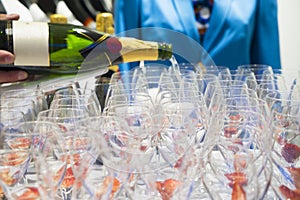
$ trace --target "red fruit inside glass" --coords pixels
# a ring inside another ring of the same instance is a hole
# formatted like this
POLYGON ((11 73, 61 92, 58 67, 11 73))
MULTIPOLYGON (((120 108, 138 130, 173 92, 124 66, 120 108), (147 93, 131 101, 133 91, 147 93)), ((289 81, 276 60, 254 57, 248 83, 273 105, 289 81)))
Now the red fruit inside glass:
POLYGON ((233 185, 232 190, 232 196, 231 200, 246 200, 246 194, 243 188, 239 183, 235 182, 233 185))
POLYGON ((174 179, 168 179, 163 182, 156 182, 156 188, 159 192, 161 194, 162 200, 170 200, 172 198, 173 194, 173 193, 180 183, 180 182, 174 179))
POLYGON ((282 194, 286 199, 295 200, 300 200, 300 193, 298 191, 292 190, 289 188, 283 185, 282 184, 279 188, 279 189, 282 194))
POLYGON ((289 163, 293 163, 300 155, 300 147, 294 144, 290 143, 286 143, 283 148, 282 147, 281 153, 285 160, 289 163))

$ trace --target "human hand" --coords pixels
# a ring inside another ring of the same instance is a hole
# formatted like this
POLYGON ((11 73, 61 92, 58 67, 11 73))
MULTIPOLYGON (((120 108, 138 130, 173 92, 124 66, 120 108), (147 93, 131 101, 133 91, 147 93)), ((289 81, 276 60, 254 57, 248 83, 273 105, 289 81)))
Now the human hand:
MULTIPOLYGON (((0 69, 0 83, 7 82, 14 82, 26 79, 28 76, 28 74, 24 71, 19 70, 5 71, 1 71, 0 69)), ((13 54, 9 52, 4 50, 0 50, 0 64, 10 64, 14 62, 15 57, 13 54)), ((19 19, 19 15, 17 14, 0 14, 0 20, 17 20, 19 19)))
POLYGON ((17 14, 0 14, 0 20, 18 20, 20 16, 17 14))

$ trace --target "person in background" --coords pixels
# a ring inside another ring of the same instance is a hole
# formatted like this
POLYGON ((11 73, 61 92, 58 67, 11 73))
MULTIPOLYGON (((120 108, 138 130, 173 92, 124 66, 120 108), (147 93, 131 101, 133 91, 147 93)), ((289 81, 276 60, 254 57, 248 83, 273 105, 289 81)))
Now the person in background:
MULTIPOLYGON (((9 82, 14 82, 26 79, 28 76, 28 74, 24 71, 18 70, 6 71, 2 71, 1 69, 0 74, 0 83, 9 82)), ((15 56, 11 53, 5 50, 0 50, 0 64, 10 64, 14 62, 15 56)), ((17 14, 0 14, 0 20, 17 20, 19 19, 19 15, 17 14)))
MULTIPOLYGON (((249 64, 265 64, 277 69, 281 67, 277 13, 277 0, 253 0, 249 1, 237 0, 176 0, 169 1, 152 0, 114 0, 114 7, 115 29, 116 34, 130 30, 139 28, 152 27, 160 27, 176 31, 182 33, 198 42, 207 52, 217 66, 226 66, 232 69, 236 69, 238 65, 249 64)), ((154 34, 140 35, 141 39, 156 40, 168 40, 167 36, 162 32, 158 31, 154 34)))

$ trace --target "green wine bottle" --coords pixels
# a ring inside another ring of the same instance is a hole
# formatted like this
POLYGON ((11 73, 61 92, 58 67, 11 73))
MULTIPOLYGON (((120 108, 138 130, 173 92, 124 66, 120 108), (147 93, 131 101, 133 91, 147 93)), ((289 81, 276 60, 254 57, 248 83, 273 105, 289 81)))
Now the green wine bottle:
POLYGON ((132 62, 144 60, 161 60, 170 59, 172 55, 172 45, 170 44, 148 41, 139 40, 135 38, 125 37, 119 37, 87 28, 87 27, 68 24, 64 24, 41 22, 26 22, 12 20, 14 21, 0 21, 0 49, 9 51, 15 54, 16 58, 14 64, 0 65, 0 69, 23 69, 27 71, 31 74, 74 74, 90 72, 101 73, 105 73, 109 66, 127 62, 132 62))

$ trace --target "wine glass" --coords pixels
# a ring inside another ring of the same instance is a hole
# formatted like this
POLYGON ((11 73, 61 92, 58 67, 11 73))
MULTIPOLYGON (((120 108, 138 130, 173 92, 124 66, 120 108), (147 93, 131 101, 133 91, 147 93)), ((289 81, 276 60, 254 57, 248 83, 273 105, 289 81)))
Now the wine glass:
MULTIPOLYGON (((170 147, 171 148, 177 145, 179 146, 177 153, 180 154, 174 158, 171 155, 165 155, 168 160, 172 157, 172 162, 174 166, 177 161, 183 154, 184 150, 179 147, 182 144, 186 143, 185 140, 188 136, 194 130, 192 126, 188 126, 189 122, 185 122, 190 129, 181 127, 182 123, 178 122, 177 132, 174 127, 170 125, 165 127, 168 128, 169 132, 163 131, 162 130, 167 119, 159 118, 159 116, 154 117, 146 129, 135 127, 147 132, 146 134, 149 139, 145 139, 140 133, 139 137, 134 137, 133 133, 139 133, 139 131, 129 131, 123 127, 124 122, 114 116, 110 116, 103 116, 101 128, 102 133, 105 139, 105 146, 103 146, 101 156, 105 170, 107 170, 110 177, 106 177, 106 179, 113 180, 113 192, 108 195, 113 195, 113 198, 120 199, 127 197, 134 199, 139 198, 146 199, 155 198, 152 191, 156 191, 156 194, 158 194, 157 190, 150 189, 150 180, 147 175, 152 175, 154 171, 158 171, 169 164, 155 162, 157 161, 156 148, 170 147), (163 145, 158 146, 156 137, 160 134, 167 140, 163 145), (177 142, 173 142, 166 139, 168 136, 165 134, 169 134, 171 140, 172 138, 172 133, 177 142), (182 135, 182 140, 178 139, 182 135)), ((108 182, 112 185, 112 181, 108 182)))
MULTIPOLYGON (((237 101, 240 97, 240 100, 244 99, 247 103, 247 98, 255 99, 258 100, 255 90, 250 89, 248 88, 237 86, 232 86, 230 87, 224 87, 217 89, 216 90, 213 95, 208 109, 209 109, 210 113, 212 114, 220 109, 222 109, 222 106, 227 104, 226 103, 227 99, 233 99, 232 103, 235 103, 234 98, 235 99, 236 97, 237 101)), ((237 102, 236 103, 244 103, 241 101, 237 102)), ((228 100, 228 104, 229 103, 231 102, 228 100)))
POLYGON ((272 142, 272 154, 271 154, 273 166, 274 173, 271 184, 273 196, 279 199, 288 199, 299 198, 300 196, 297 190, 300 186, 299 185, 299 158, 298 154, 299 146, 299 118, 289 116, 285 116, 283 121, 282 118, 278 118, 272 122, 271 127, 273 133, 272 142))
POLYGON ((245 74, 251 72, 253 72, 255 75, 259 85, 260 83, 259 75, 264 74, 273 74, 273 70, 271 66, 263 64, 244 64, 246 65, 241 65, 237 67, 237 72, 241 74, 245 74))
MULTIPOLYGON (((72 196, 72 200, 93 199, 114 199, 115 195, 120 192, 121 188, 122 188, 122 184, 119 178, 115 173, 110 170, 104 165, 95 164, 90 167, 90 169, 89 173, 87 173, 85 184, 88 189, 80 191, 80 196, 72 196)), ((77 193, 78 194, 77 190, 78 189, 74 188, 76 194, 77 193)))
POLYGON ((246 83, 244 81, 238 80, 219 80, 217 81, 209 82, 206 89, 204 94, 204 98, 206 102, 208 109, 210 106, 210 104, 214 95, 218 89, 225 89, 236 88, 236 90, 232 90, 230 91, 238 92, 243 91, 243 90, 248 88, 246 83))
POLYGON ((36 119, 37 114, 37 110, 35 110, 34 102, 30 100, 31 101, 24 101, 21 99, 15 98, 17 99, 11 99, 9 103, 6 103, 0 106, 1 117, 2 119, 1 120, 2 124, 5 124, 6 121, 11 121, 14 119, 16 123, 19 119, 19 121, 31 121, 36 119))
POLYGON ((81 88, 75 87, 77 88, 71 87, 67 87, 65 88, 61 88, 56 90, 54 94, 54 99, 57 99, 71 96, 78 97, 86 97, 88 99, 93 99, 90 101, 96 101, 97 103, 97 99, 96 94, 94 89, 86 88, 81 88))
POLYGON ((10 148, 15 150, 13 154, 15 158, 11 157, 11 163, 14 163, 14 170, 15 174, 10 174, 16 178, 19 176, 22 177, 13 187, 6 187, 6 196, 10 199, 32 198, 37 199, 44 198, 46 199, 53 198, 56 194, 57 189, 61 182, 61 176, 63 176, 65 171, 64 169, 65 163, 58 155, 59 149, 55 148, 56 156, 54 157, 54 151, 49 155, 50 149, 51 149, 57 146, 56 144, 60 143, 61 148, 65 145, 62 138, 58 138, 57 136, 62 134, 60 129, 55 123, 31 121, 29 122, 23 122, 11 127, 5 127, 2 132, 2 135, 10 146, 10 148), (47 159, 41 159, 41 157, 36 157, 37 153, 42 153, 42 152, 47 154, 47 159), (24 154, 27 155, 26 164, 19 163, 21 158, 26 159, 20 156, 24 154), (21 166, 21 171, 17 171, 17 165, 21 166), (47 145, 50 141, 54 141, 49 146, 47 145), (42 171, 38 166, 43 166, 42 171), (50 159, 51 155, 53 159, 50 159))
POLYGON ((227 66, 206 66, 205 69, 204 74, 209 74, 217 76, 219 80, 226 80, 231 79, 232 74, 230 70, 227 66))
POLYGON ((10 192, 10 196, 16 199, 28 198, 41 199, 57 199, 61 197, 60 187, 65 174, 66 173, 67 159, 65 148, 65 142, 62 136, 61 130, 57 124, 52 123, 48 122, 43 122, 34 121, 30 122, 26 122, 22 128, 24 132, 28 133, 34 136, 33 147, 31 151, 31 155, 32 159, 25 175, 25 181, 20 184, 10 192))
MULTIPOLYGON (((103 109, 102 110, 106 107, 110 98, 111 97, 115 95, 130 95, 128 96, 134 95, 138 93, 141 93, 148 94, 148 88, 147 83, 141 83, 138 85, 135 83, 134 83, 128 82, 130 83, 126 83, 110 84, 108 87, 105 95, 105 99, 103 96, 102 100, 102 104, 101 105, 103 109)), ((100 95, 104 95, 102 94, 97 94, 100 95)))
POLYGON ((131 83, 135 84, 138 88, 139 85, 144 85, 144 84, 146 80, 144 76, 143 71, 139 68, 134 68, 128 71, 120 71, 113 73, 112 77, 111 75, 110 84, 113 85, 124 84, 131 83))
POLYGON ((63 132, 63 133, 67 134, 71 134, 73 132, 72 131, 76 130, 76 123, 88 117, 88 113, 85 111, 81 109, 75 108, 59 108, 57 109, 50 109, 43 111, 38 114, 37 121, 46 121, 55 123, 59 125, 63 132))
POLYGON ((190 199, 195 188, 200 185, 196 184, 199 180, 195 177, 201 177, 201 170, 198 170, 198 166, 199 164, 197 155, 194 152, 193 148, 189 148, 177 161, 174 165, 161 165, 160 167, 152 166, 151 170, 147 173, 140 174, 140 181, 146 186, 142 188, 137 188, 141 190, 140 194, 141 193, 151 197, 148 198, 155 199, 190 199))
POLYGON ((44 110, 48 109, 48 105, 46 100, 46 96, 43 91, 38 88, 25 88, 21 89, 16 89, 8 90, 4 91, 1 95, 1 105, 4 106, 12 106, 25 105, 29 103, 33 106, 32 110, 34 110, 36 114, 43 110, 44 110))
POLYGON ((31 159, 31 154, 30 154, 34 141, 34 135, 27 132, 23 129, 26 129, 26 124, 21 123, 19 124, 15 124, 11 126, 5 126, 2 130, 0 136, 0 152, 1 156, 0 157, 0 175, 1 193, 5 192, 5 195, 9 197, 10 193, 9 192, 23 179, 29 163, 31 159))
POLYGON ((41 84, 39 85, 39 89, 44 93, 45 97, 48 107, 49 109, 49 106, 51 103, 54 97, 55 93, 59 90, 65 90, 69 88, 75 88, 73 89, 82 88, 80 87, 86 88, 86 85, 90 83, 87 81, 83 83, 79 83, 78 81, 61 81, 60 79, 60 81, 52 83, 53 84, 46 83, 48 84, 41 84), (85 85, 82 85, 83 84, 85 85))
POLYGON ((232 71, 232 72, 231 76, 227 79, 224 80, 233 80, 244 81, 249 89, 253 89, 254 90, 256 89, 258 84, 254 72, 248 72, 242 73, 242 74, 237 71, 232 71))
POLYGON ((150 95, 146 93, 137 93, 133 94, 126 94, 114 95, 109 98, 105 107, 103 111, 103 113, 107 113, 105 112, 110 109, 111 106, 119 105, 123 104, 128 105, 133 105, 131 104, 138 105, 144 105, 148 107, 152 110, 154 109, 154 105, 152 101, 152 99, 150 95))
POLYGON ((12 128, 13 125, 17 125, 16 126, 20 123, 27 121, 31 121, 37 117, 33 114, 34 113, 29 112, 26 114, 25 114, 17 108, 9 108, 0 106, 0 132, 4 127, 8 126, 12 128))
POLYGON ((83 97, 76 97, 71 95, 71 96, 61 98, 57 99, 53 99, 50 105, 50 109, 69 108, 75 108, 80 109, 87 113, 88 113, 89 116, 96 116, 101 114, 101 108, 98 103, 90 99, 88 99, 82 96, 83 97))
POLYGON ((63 199, 69 199, 71 194, 73 186, 76 180, 74 174, 71 161, 72 157, 71 151, 73 146, 73 137, 78 133, 80 125, 84 119, 88 118, 88 113, 81 109, 71 108, 59 108, 57 109, 50 109, 43 111, 39 113, 37 121, 43 121, 50 122, 54 123, 58 125, 61 131, 61 135, 66 142, 65 147, 67 151, 68 155, 68 163, 65 176, 62 185, 61 184, 62 190, 61 188, 63 199))
POLYGON ((145 81, 147 90, 148 90, 148 94, 150 95, 155 106, 157 105, 160 99, 158 93, 160 85, 166 83, 171 83, 172 81, 170 74, 165 66, 161 65, 150 65, 148 66, 144 66, 141 68, 142 76, 145 77, 145 81))
POLYGON ((168 69, 168 73, 171 78, 172 78, 173 82, 188 81, 193 81, 195 80, 194 77, 198 71, 198 73, 200 73, 197 68, 195 64, 191 63, 178 63, 174 65, 171 65, 168 69))
POLYGON ((86 190, 88 191, 91 189, 87 185, 86 179, 90 171, 91 166, 95 163, 98 158, 99 152, 98 137, 95 136, 96 132, 92 130, 96 129, 93 126, 96 124, 92 124, 88 117, 87 119, 82 122, 84 124, 78 125, 76 133, 72 136, 68 137, 67 146, 68 153, 70 158, 70 164, 75 180, 72 190, 72 198, 78 199, 82 197, 86 190))
MULTIPOLYGON (((69 98, 74 99, 70 104, 75 102, 75 99, 79 99, 78 100, 76 103, 77 105, 79 101, 81 105, 82 104, 86 104, 87 107, 92 105, 93 109, 96 109, 96 112, 101 112, 101 108, 100 103, 96 94, 95 90, 87 88, 74 88, 70 87, 68 88, 64 88, 56 90, 56 91, 54 94, 53 100, 62 99, 67 100, 64 98, 69 98)), ((55 103, 51 103, 50 106, 54 104, 55 103)))
POLYGON ((152 160, 152 170, 157 170, 163 168, 167 166, 175 166, 178 161, 182 158, 189 149, 192 149, 196 152, 198 145, 197 134, 200 134, 201 131, 201 136, 205 135, 205 130, 197 131, 197 124, 199 119, 195 120, 189 115, 191 107, 186 109, 177 105, 176 111, 170 112, 169 113, 165 112, 160 115, 153 126, 156 126, 157 133, 156 134, 153 141, 153 144, 156 148, 156 152, 152 160))
MULTIPOLYGON (((138 185, 137 180, 139 176, 138 174, 146 173, 149 168, 149 165, 152 165, 151 158, 155 152, 155 148, 151 146, 151 140, 147 139, 151 137, 151 131, 146 129, 147 133, 144 134, 148 137, 144 138, 141 136, 132 134, 124 127, 123 122, 117 116, 101 116, 99 122, 100 124, 96 134, 103 139, 98 139, 100 147, 100 157, 103 164, 102 171, 97 171, 101 173, 101 181, 97 183, 102 185, 96 189, 96 195, 104 198, 115 199, 132 198, 133 193, 138 194, 134 192, 138 185)), ((140 129, 138 124, 136 128, 143 130, 142 125, 140 129)))
POLYGON ((205 94, 206 89, 209 82, 217 81, 219 80, 217 76, 213 74, 205 74, 207 73, 203 74, 197 73, 195 77, 196 86, 198 91, 203 95, 205 94))
POLYGON ((262 82, 256 86, 258 87, 256 88, 258 96, 263 99, 265 99, 268 94, 276 91, 280 92, 281 91, 288 91, 288 85, 284 82, 286 81, 281 79, 283 78, 276 78, 280 75, 272 75, 277 77, 275 78, 273 78, 273 77, 264 81, 260 81, 262 82))
POLYGON ((288 106, 299 105, 300 101, 300 96, 291 96, 291 95, 290 91, 274 91, 268 94, 267 95, 265 99, 270 109, 271 113, 274 111, 282 112, 282 110, 284 107, 288 108, 288 106))
POLYGON ((262 115, 259 113, 251 111, 228 111, 218 113, 214 116, 216 120, 211 122, 204 143, 205 147, 203 152, 204 158, 202 162, 204 171, 202 175, 204 185, 212 199, 263 199, 267 192, 270 185, 272 174, 272 166, 269 159, 270 150, 268 142, 270 136, 270 132, 262 115))
POLYGON ((107 110, 106 115, 109 116, 114 123, 114 129, 116 130, 111 130, 108 143, 113 146, 113 150, 117 152, 122 156, 124 156, 123 160, 129 159, 130 161, 129 167, 130 167, 134 170, 139 167, 141 163, 149 163, 152 155, 155 149, 152 145, 152 141, 155 134, 157 133, 155 129, 156 127, 152 126, 157 115, 153 111, 152 109, 147 106, 136 104, 138 105, 131 104, 129 105, 125 104, 120 105, 112 106, 107 110))

